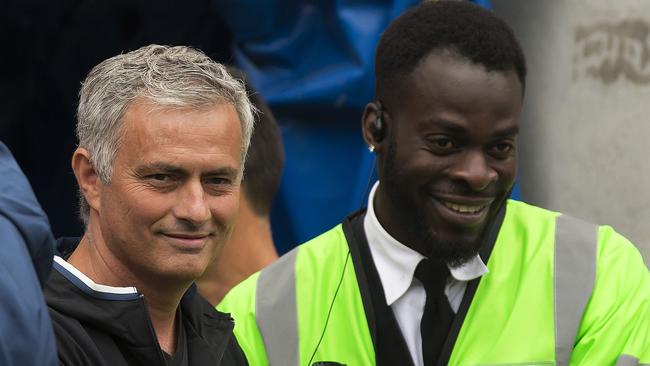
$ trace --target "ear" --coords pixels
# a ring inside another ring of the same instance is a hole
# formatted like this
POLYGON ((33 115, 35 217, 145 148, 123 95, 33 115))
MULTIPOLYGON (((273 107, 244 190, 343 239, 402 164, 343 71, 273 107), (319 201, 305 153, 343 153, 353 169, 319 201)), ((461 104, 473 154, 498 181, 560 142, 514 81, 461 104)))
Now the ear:
POLYGON ((383 116, 380 116, 381 111, 379 105, 375 102, 368 103, 364 109, 361 122, 363 135, 364 140, 368 146, 374 146, 376 152, 382 150, 386 127, 386 123, 383 120, 383 116), (381 131, 377 131, 377 122, 378 118, 382 119, 381 126, 381 131))
POLYGON ((81 192, 92 209, 99 211, 101 202, 100 195, 102 186, 96 170, 90 161, 90 152, 84 148, 80 147, 74 151, 71 163, 74 174, 81 192))

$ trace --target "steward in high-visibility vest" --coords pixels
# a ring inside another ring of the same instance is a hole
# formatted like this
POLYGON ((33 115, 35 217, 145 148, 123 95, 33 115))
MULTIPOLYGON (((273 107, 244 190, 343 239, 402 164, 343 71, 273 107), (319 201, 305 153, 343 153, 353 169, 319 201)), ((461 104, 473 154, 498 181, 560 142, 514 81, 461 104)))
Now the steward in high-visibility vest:
MULTIPOLYGON (((480 279, 470 282, 446 344, 449 365, 633 365, 650 363, 650 276, 639 253, 631 243, 608 226, 598 226, 516 201, 508 201, 503 221, 490 253, 486 256, 489 272, 480 279)), ((376 365, 373 340, 377 331, 369 307, 364 307, 367 284, 359 274, 359 242, 366 239, 358 226, 363 215, 349 217, 340 225, 292 251, 270 266, 246 280, 230 292, 219 306, 219 310, 232 313, 236 323, 235 334, 251 365, 311 365, 319 361, 337 362, 346 365, 376 365)))
MULTIPOLYGON (((367 210, 349 216, 342 224, 299 247, 232 290, 218 308, 235 317, 235 333, 251 365, 294 366, 335 365, 363 366, 502 365, 634 365, 650 363, 650 275, 634 245, 611 229, 508 199, 517 175, 517 138, 524 94, 526 66, 522 49, 507 24, 490 12, 465 1, 436 1, 419 4, 393 21, 380 38, 375 59, 376 100, 367 104, 362 115, 362 134, 377 162, 378 180, 369 196, 367 210)), ((333 184, 348 184, 344 176, 333 184)))

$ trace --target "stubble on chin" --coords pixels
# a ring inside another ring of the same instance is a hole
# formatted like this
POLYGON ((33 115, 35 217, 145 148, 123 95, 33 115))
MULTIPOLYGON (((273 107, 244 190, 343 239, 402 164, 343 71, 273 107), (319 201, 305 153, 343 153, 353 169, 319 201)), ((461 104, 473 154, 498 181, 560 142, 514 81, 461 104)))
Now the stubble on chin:
POLYGON ((418 242, 417 246, 423 248, 424 254, 427 258, 444 263, 452 267, 457 267, 467 262, 477 255, 484 237, 485 229, 474 239, 456 238, 458 239, 446 239, 440 238, 437 232, 419 219, 416 225, 418 233, 414 239, 418 242))
POLYGON ((416 226, 418 245, 429 252, 428 258, 437 258, 452 267, 457 267, 469 261, 477 255, 479 251, 487 242, 491 236, 491 232, 501 223, 500 217, 502 217, 501 213, 504 208, 509 194, 497 205, 495 211, 491 212, 483 227, 475 238, 463 238, 463 234, 459 233, 458 237, 453 239, 440 238, 440 235, 429 225, 423 221, 421 217, 416 217, 417 222, 416 226))

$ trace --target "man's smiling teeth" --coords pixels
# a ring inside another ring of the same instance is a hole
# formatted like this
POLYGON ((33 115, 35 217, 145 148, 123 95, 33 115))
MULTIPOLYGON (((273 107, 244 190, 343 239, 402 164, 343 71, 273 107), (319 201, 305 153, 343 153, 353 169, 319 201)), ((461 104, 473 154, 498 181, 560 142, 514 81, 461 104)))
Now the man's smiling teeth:
POLYGON ((463 205, 450 202, 443 202, 444 205, 449 208, 460 213, 476 213, 482 210, 485 206, 483 205, 463 205))

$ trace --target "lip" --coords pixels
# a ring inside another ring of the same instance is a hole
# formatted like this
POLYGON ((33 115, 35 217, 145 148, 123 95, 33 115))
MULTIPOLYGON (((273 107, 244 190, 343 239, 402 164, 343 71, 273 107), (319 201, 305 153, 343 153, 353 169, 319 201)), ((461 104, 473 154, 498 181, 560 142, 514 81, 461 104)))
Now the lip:
POLYGON ((169 232, 165 232, 160 234, 173 244, 177 248, 184 251, 198 251, 203 249, 210 234, 206 233, 187 233, 169 232))
POLYGON ((450 196, 432 195, 432 200, 441 217, 452 225, 470 228, 478 226, 486 220, 491 205, 494 201, 494 197, 476 197, 454 196, 450 196))

